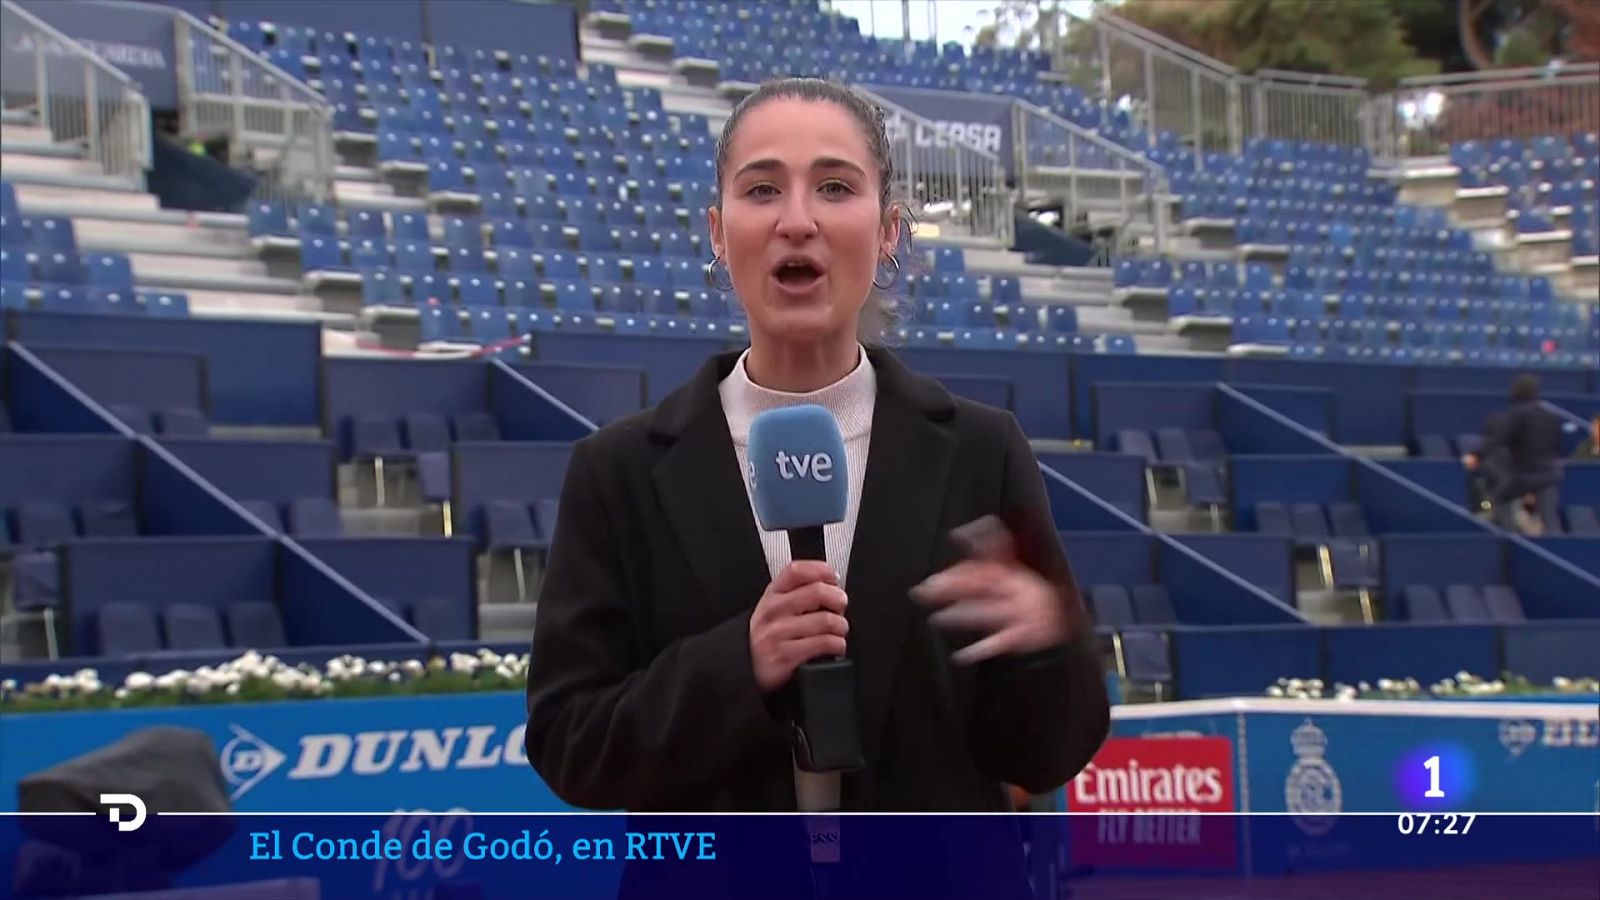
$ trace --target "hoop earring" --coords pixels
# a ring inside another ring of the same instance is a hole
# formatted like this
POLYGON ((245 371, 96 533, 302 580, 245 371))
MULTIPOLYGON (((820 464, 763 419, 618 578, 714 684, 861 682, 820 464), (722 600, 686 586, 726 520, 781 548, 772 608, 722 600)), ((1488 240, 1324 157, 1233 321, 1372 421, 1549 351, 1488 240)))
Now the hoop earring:
POLYGON ((895 255, 891 254, 887 258, 888 263, 892 266, 892 271, 887 283, 880 284, 878 279, 875 275, 871 285, 880 290, 886 290, 893 286, 898 280, 901 272, 900 263, 895 255))
POLYGON ((708 287, 720 293, 733 293, 731 274, 728 270, 726 265, 718 256, 713 256, 712 260, 705 266, 705 277, 708 287), (719 274, 723 277, 719 279, 719 274))

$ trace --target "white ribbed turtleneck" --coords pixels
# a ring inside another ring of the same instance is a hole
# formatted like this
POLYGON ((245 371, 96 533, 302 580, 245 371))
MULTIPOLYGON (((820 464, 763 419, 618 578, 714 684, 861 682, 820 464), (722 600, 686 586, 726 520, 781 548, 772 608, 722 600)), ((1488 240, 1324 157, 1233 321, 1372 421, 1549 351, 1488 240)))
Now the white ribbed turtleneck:
MULTIPOLYGON (((859 350, 858 365, 839 381, 813 392, 794 393, 771 390, 751 382, 745 366, 749 351, 745 351, 719 386, 719 394, 737 456, 740 473, 748 472, 748 439, 751 422, 757 414, 774 408, 811 403, 827 408, 837 420, 844 443, 847 463, 848 499, 845 521, 823 526, 828 561, 838 575, 841 587, 845 587, 867 460, 877 387, 875 372, 864 350, 859 350)), ((800 811, 837 810, 841 796, 838 774, 812 774, 795 769, 796 791, 800 811)), ((786 533, 761 531, 757 526, 770 576, 775 577, 792 560, 786 533)), ((749 495, 749 479, 741 477, 749 495)))

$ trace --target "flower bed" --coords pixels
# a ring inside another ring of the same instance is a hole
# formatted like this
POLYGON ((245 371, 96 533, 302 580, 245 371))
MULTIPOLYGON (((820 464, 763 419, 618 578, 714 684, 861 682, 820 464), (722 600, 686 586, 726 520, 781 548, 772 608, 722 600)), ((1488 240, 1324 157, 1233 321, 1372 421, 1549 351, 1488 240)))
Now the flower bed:
POLYGON ((1488 680, 1462 670, 1453 678, 1447 678, 1424 687, 1415 679, 1380 679, 1375 683, 1363 682, 1353 685, 1336 682, 1330 688, 1320 679, 1280 679, 1265 692, 1274 698, 1350 700, 1485 699, 1585 695, 1600 694, 1600 679, 1588 678, 1573 679, 1557 677, 1548 684, 1536 684, 1525 678, 1507 673, 1500 679, 1488 680))
POLYGON ((474 654, 458 653, 421 660, 369 661, 351 654, 331 659, 321 668, 308 664, 290 666, 274 656, 249 651, 226 664, 154 675, 147 672, 131 672, 119 686, 103 684, 94 669, 83 669, 69 676, 51 675, 43 681, 20 686, 10 679, 0 683, 0 713, 136 708, 204 704, 522 690, 525 686, 528 661, 527 654, 498 654, 482 648, 474 654))

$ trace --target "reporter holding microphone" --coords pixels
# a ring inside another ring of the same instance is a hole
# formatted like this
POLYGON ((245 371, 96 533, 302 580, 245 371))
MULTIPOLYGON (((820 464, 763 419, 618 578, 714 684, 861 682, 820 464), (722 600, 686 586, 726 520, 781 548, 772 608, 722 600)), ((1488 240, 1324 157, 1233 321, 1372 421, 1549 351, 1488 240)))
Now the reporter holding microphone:
POLYGON ((1007 784, 1041 792, 1065 783, 1088 762, 1108 731, 1107 698, 1079 597, 1049 514, 1043 482, 1027 441, 1010 414, 954 397, 877 345, 889 318, 884 290, 898 276, 901 215, 888 199, 893 166, 877 109, 849 89, 813 78, 766 83, 735 108, 717 148, 718 204, 708 211, 715 279, 738 295, 748 316, 750 347, 714 357, 657 406, 611 425, 575 445, 540 600, 529 676, 526 742, 530 762, 557 795, 577 807, 639 811, 1009 810, 1007 784))

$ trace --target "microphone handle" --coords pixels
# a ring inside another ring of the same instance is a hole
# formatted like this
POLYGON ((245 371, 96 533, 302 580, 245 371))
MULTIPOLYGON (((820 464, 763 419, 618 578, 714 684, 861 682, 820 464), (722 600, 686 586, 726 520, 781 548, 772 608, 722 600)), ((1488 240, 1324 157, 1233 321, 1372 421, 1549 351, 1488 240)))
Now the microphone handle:
MULTIPOLYGON (((796 669, 792 683, 794 703, 796 740, 796 761, 801 769, 810 772, 839 772, 857 770, 865 764, 856 705, 856 687, 853 661, 846 657, 817 658, 796 669)), ((787 530, 793 560, 827 560, 823 525, 787 530)))

